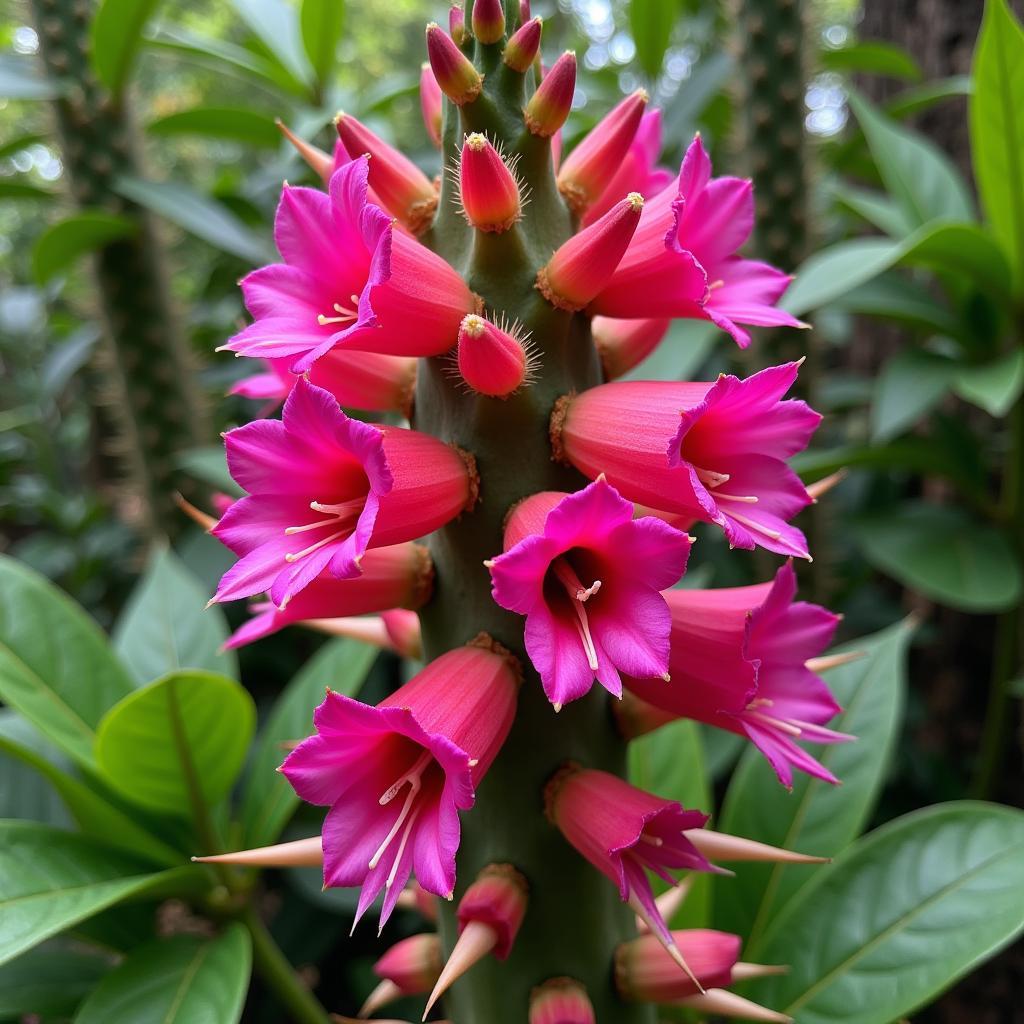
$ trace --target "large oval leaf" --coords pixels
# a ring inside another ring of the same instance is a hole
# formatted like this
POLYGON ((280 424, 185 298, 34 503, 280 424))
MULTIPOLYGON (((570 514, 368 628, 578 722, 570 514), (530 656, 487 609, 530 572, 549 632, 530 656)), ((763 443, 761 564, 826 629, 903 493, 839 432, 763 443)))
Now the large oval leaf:
POLYGON ((133 689, 130 677, 114 655, 101 631, 86 613, 40 575, 9 558, 0 556, 0 699, 17 710, 52 741, 84 765, 92 766, 95 729, 106 710, 133 689))
POLYGON ((160 0, 103 0, 92 21, 91 32, 91 52, 93 67, 101 81, 115 94, 121 93, 142 40, 142 30, 160 0))
POLYGON ((338 44, 342 33, 345 9, 345 0, 302 0, 300 15, 301 34, 305 51, 320 83, 327 83, 334 70, 338 44))
POLYGON ((233 140, 265 148, 275 148, 281 142, 281 136, 272 117, 258 111, 242 107, 200 106, 170 114, 151 122, 147 128, 149 134, 165 136, 176 135, 190 135, 233 140))
POLYGON ((186 670, 170 674, 133 693, 112 708, 99 725, 96 742, 96 762, 105 780, 121 795, 142 807, 174 814, 199 813, 201 807, 214 805, 228 793, 241 768, 254 730, 255 710, 251 697, 237 681, 208 672, 186 670))
POLYGON ((248 934, 240 924, 233 924, 220 936, 212 939, 181 935, 150 944, 134 952, 119 966, 107 975, 81 1006, 75 1018, 75 1024, 109 1024, 118 1020, 135 1024, 235 1024, 241 1017, 251 969, 251 943, 248 934))
POLYGON ((0 969, 0 1021, 19 1021, 38 1018, 29 1015, 65 1017, 70 1015, 81 1001, 111 968, 113 960, 109 954, 81 946, 73 946, 57 940, 25 953, 0 969))
MULTIPOLYGON (((865 826, 884 782, 893 746, 900 727, 906 672, 906 650, 913 630, 904 622, 839 649, 865 651, 866 657, 831 670, 824 677, 844 710, 831 727, 858 737, 855 742, 815 748, 819 758, 843 783, 838 787, 797 773, 792 793, 785 790, 761 754, 755 749, 748 750, 731 782, 724 801, 721 826, 724 831, 774 845, 820 856, 834 856, 854 840, 865 826)), ((715 926, 744 936, 748 939, 747 952, 756 949, 764 931, 785 904, 822 869, 816 866, 749 863, 741 866, 735 879, 718 887, 715 904, 715 926)))
POLYGON ((664 0, 629 0, 629 18, 630 28, 636 47, 638 63, 650 79, 655 79, 660 72, 665 53, 671 40, 672 32, 678 17, 675 5, 664 0))
POLYGON ((759 983, 754 996, 806 1024, 877 1024, 907 1016, 1024 930, 1024 812, 995 805, 964 802, 932 807, 895 820, 858 842, 800 893, 775 922, 758 954, 768 962, 790 963, 791 973, 759 983))
POLYGON ((43 284, 72 265, 79 256, 131 235, 137 231, 137 224, 129 218, 97 210, 81 212, 66 218, 46 229, 36 240, 31 257, 33 276, 38 283, 43 284))

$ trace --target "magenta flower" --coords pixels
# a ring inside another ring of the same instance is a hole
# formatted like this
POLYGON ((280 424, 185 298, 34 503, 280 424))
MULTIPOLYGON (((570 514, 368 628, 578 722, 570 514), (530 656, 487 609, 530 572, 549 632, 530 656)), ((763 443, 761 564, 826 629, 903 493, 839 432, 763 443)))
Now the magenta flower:
POLYGON ((675 590, 665 593, 672 618, 671 684, 652 678, 626 681, 630 692, 669 715, 694 719, 748 737, 768 759, 783 785, 792 787, 792 767, 834 783, 835 777, 795 741, 833 743, 853 738, 824 727, 841 710, 823 680, 806 665, 830 644, 839 618, 818 605, 795 601, 796 575, 790 562, 781 566, 771 584, 712 590, 675 590))
POLYGON ((714 383, 612 382, 562 400, 553 417, 552 432, 557 454, 593 479, 602 473, 626 498, 663 511, 719 524, 732 547, 751 549, 757 545, 781 554, 809 558, 804 534, 787 522, 812 501, 803 485, 783 460, 804 449, 822 417, 801 401, 781 399, 797 378, 798 362, 766 369, 743 380, 723 373, 714 383))
POLYGON ((654 518, 633 519, 633 507, 602 479, 573 494, 547 492, 533 495, 516 506, 506 525, 505 552, 490 563, 495 602, 526 617, 525 640, 527 651, 556 710, 589 692, 595 678, 612 694, 621 696, 621 672, 636 674, 634 666, 645 665, 642 675, 661 675, 667 672, 670 617, 661 590, 673 585, 684 572, 691 544, 687 535, 654 518))
POLYGON ((390 216, 367 200, 368 158, 362 156, 340 167, 331 178, 328 195, 316 189, 284 187, 275 222, 275 242, 285 262, 257 269, 241 282, 246 305, 256 321, 227 342, 226 348, 248 356, 292 358, 294 372, 304 372, 320 357, 337 346, 395 355, 422 356, 442 354, 454 345, 462 316, 476 309, 476 302, 462 278, 444 260, 395 226, 390 216))
POLYGON ((546 813, 552 822, 585 859, 619 886, 621 899, 628 903, 671 951, 676 946, 656 904, 647 873, 648 869, 673 886, 678 883, 669 870, 717 871, 683 833, 704 826, 708 816, 698 811, 684 810, 677 802, 660 799, 606 772, 570 766, 554 777, 546 793, 546 813))
POLYGON ((359 575, 359 561, 367 548, 396 544, 423 536, 456 516, 471 503, 475 486, 466 460, 458 451, 431 437, 410 430, 368 424, 346 417, 330 393, 300 379, 285 403, 282 420, 257 420, 225 434, 229 470, 237 483, 249 493, 229 507, 212 532, 241 559, 222 578, 214 600, 225 602, 270 591, 272 602, 281 607, 323 572, 343 580, 359 575))
POLYGON ((513 658, 485 638, 442 655, 375 708, 330 691, 313 715, 317 732, 296 746, 280 769, 303 800, 330 807, 323 828, 324 882, 327 887, 361 886, 356 923, 382 890, 385 894, 380 920, 383 928, 411 874, 430 893, 450 899, 455 886, 455 857, 460 843, 459 811, 473 807, 476 788, 500 750, 513 721, 519 677, 513 658))

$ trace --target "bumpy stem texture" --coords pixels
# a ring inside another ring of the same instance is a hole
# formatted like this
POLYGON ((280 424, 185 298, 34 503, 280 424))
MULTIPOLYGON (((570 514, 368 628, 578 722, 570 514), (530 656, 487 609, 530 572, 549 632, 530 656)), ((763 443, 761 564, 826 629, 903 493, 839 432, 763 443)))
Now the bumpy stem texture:
POLYGON ((179 520, 170 497, 176 485, 178 452, 210 440, 188 345, 171 300, 164 250, 151 214, 118 195, 114 187, 119 176, 140 176, 135 129, 124 99, 112 96, 96 78, 89 60, 89 25, 96 6, 89 0, 32 0, 31 7, 39 38, 39 53, 48 76, 70 86, 53 104, 65 172, 73 200, 77 207, 130 217, 138 227, 131 237, 108 244, 97 252, 94 260, 95 302, 104 333, 98 358, 104 390, 96 395, 108 436, 107 453, 113 457, 132 499, 130 506, 144 532, 170 532, 179 520))
MULTIPOLYGON (((484 865, 514 863, 530 885, 530 908, 509 960, 486 958, 466 974, 445 997, 445 1012, 457 1024, 520 1024, 527 1019, 530 990, 552 976, 572 976, 585 984, 599 1020, 625 1024, 648 1024, 654 1020, 652 1008, 622 1003, 613 991, 611 965, 616 945, 636 934, 633 916, 609 881, 584 862, 543 816, 543 787, 566 759, 623 776, 627 749, 613 726, 607 694, 600 688, 555 714, 525 654, 522 619, 502 610, 490 597, 490 577, 482 562, 502 551, 503 523, 509 508, 527 495, 544 490, 579 490, 587 481, 551 460, 549 417, 558 396, 600 383, 600 367, 586 318, 552 308, 533 287, 537 271, 574 229, 554 182, 549 141, 530 135, 523 126, 523 77, 501 65, 499 45, 476 45, 475 60, 486 76, 483 95, 460 110, 446 101, 444 119, 445 164, 450 164, 464 132, 481 131, 519 157, 519 173, 530 189, 530 200, 517 227, 500 235, 476 232, 466 224, 452 202, 452 181, 445 175, 437 221, 425 241, 460 270, 491 313, 521 320, 541 356, 534 384, 506 401, 465 393, 447 372, 446 357, 420 361, 413 426, 474 453, 480 477, 481 500, 475 510, 433 535, 431 542, 437 574, 435 598, 421 614, 426 658, 433 658, 485 631, 520 656, 526 673, 515 724, 504 748, 479 789, 473 813, 464 816, 455 901, 442 909, 442 934, 447 956, 458 936, 453 908, 484 865)), ((508 3, 508 21, 514 26, 518 4, 508 3)))

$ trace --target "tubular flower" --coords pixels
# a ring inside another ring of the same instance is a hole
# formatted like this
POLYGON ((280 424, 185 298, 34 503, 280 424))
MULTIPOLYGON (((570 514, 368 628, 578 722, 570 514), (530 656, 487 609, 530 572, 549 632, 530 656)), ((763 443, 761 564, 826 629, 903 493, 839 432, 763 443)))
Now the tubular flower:
POLYGON ((710 320, 730 334, 742 348, 750 344, 750 336, 739 324, 802 327, 802 323, 773 305, 787 288, 790 277, 764 263, 740 258, 736 253, 749 236, 753 226, 753 196, 750 182, 728 177, 711 179, 711 163, 698 136, 689 148, 682 163, 676 191, 663 190, 649 203, 632 243, 612 279, 591 304, 591 312, 614 317, 684 317, 710 320))
POLYGON ((427 549, 418 544, 407 543, 368 550, 360 562, 361 575, 350 579, 340 579, 324 575, 318 576, 281 609, 269 602, 253 606, 254 616, 234 633, 224 646, 229 649, 240 647, 272 634, 293 623, 388 611, 399 608, 416 609, 423 606, 430 597, 433 581, 433 567, 427 549))
POLYGON ((455 859, 460 837, 459 811, 473 807, 476 788, 501 748, 513 720, 520 677, 512 657, 483 636, 472 644, 443 654, 375 708, 330 691, 313 716, 316 733, 296 746, 280 769, 303 800, 330 807, 323 828, 324 886, 361 886, 356 922, 383 889, 382 928, 412 873, 426 891, 449 899, 455 886, 455 859))
POLYGON ((616 380, 641 362, 656 349, 668 331, 671 321, 667 319, 652 319, 618 320, 602 317, 594 317, 591 326, 594 340, 600 356, 606 380, 616 380))
POLYGON ((598 480, 574 495, 544 491, 516 505, 505 528, 505 552, 490 563, 494 598, 500 606, 526 616, 525 647, 556 710, 588 693, 595 678, 614 696, 622 694, 621 672, 637 675, 635 666, 644 665, 643 675, 664 676, 668 669, 670 615, 660 591, 674 584, 685 570, 691 544, 687 535, 654 518, 633 519, 633 507, 605 480, 598 480))
POLYGON ((225 348, 248 356, 293 358, 293 371, 303 373, 319 358, 336 346, 395 355, 419 356, 443 354, 454 345, 460 320, 478 304, 460 276, 441 258, 395 227, 388 215, 367 200, 368 158, 361 156, 338 169, 331 178, 329 196, 317 190, 285 186, 275 220, 275 242, 285 262, 257 269, 241 282, 246 305, 256 321, 229 341, 225 348))
POLYGON ((545 802, 548 818, 587 860, 619 886, 621 900, 628 902, 672 955, 679 953, 657 906, 646 871, 651 871, 670 884, 677 884, 669 870, 716 871, 684 834, 687 830, 702 828, 708 817, 699 811, 684 810, 678 803, 656 797, 608 773, 571 766, 558 773, 548 785, 545 802))
POLYGON ((815 743, 832 743, 852 738, 824 727, 840 710, 824 681, 806 665, 830 644, 839 618, 818 605, 795 601, 796 575, 790 562, 781 566, 772 582, 753 586, 713 590, 676 590, 665 593, 672 619, 671 684, 656 679, 626 680, 631 692, 654 707, 746 736, 759 748, 785 786, 791 787, 793 766, 832 783, 838 781, 823 765, 796 743, 798 739, 815 743))
POLYGON ((592 478, 601 473, 627 498, 658 509, 720 525, 732 547, 751 549, 758 545, 776 553, 810 558, 803 533, 787 522, 812 501, 803 485, 783 461, 805 448, 821 417, 800 400, 781 400, 797 378, 798 362, 766 369, 743 380, 723 373, 715 383, 619 382, 603 385, 559 402, 552 420, 552 436, 556 454, 592 478))
POLYGON ((233 600, 269 591, 273 602, 281 607, 323 572, 344 580, 360 575, 359 562, 367 548, 385 546, 417 538, 444 524, 473 502, 474 484, 469 464, 458 451, 429 436, 414 431, 362 423, 345 416, 331 394, 300 379, 285 403, 282 420, 257 420, 224 435, 231 476, 249 494, 231 505, 212 532, 241 559, 223 576, 214 601, 233 600))
MULTIPOLYGON (((698 993, 699 989, 692 979, 683 973, 655 936, 647 934, 621 945, 615 953, 615 982, 621 997, 631 1001, 669 1003, 698 993)), ((723 987, 733 983, 733 970, 740 954, 741 940, 737 935, 704 929, 671 931, 672 938, 702 988, 723 987)))

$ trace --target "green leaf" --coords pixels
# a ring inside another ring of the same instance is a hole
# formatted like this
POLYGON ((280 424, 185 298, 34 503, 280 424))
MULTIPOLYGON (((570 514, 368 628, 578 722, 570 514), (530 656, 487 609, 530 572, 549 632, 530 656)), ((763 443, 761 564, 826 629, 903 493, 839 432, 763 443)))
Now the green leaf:
POLYGON ((166 25, 148 39, 148 45, 157 48, 191 57, 195 62, 219 72, 240 72, 246 76, 257 79, 263 87, 276 90, 278 84, 275 67, 266 59, 245 48, 220 39, 196 34, 178 26, 166 25))
MULTIPOLYGON (((857 741, 812 748, 819 760, 843 782, 840 787, 796 773, 792 792, 786 792, 762 754, 752 747, 746 751, 726 793, 721 820, 722 831, 818 856, 835 856, 857 837, 869 819, 885 780, 893 747, 900 730, 906 675, 906 652, 913 631, 905 622, 837 649, 865 651, 866 657, 831 670, 823 676, 843 709, 829 727, 857 736, 857 741)), ((717 888, 715 925, 748 937, 748 954, 783 907, 822 870, 820 866, 749 863, 737 867, 737 878, 717 888)))
POLYGON ((272 117, 258 111, 240 107, 200 106, 161 117, 149 123, 147 130, 149 134, 158 136, 191 135, 232 140, 274 150, 282 139, 272 117))
POLYGON ((54 190, 40 187, 27 182, 4 180, 0 180, 0 199, 15 200, 54 200, 58 195, 54 190))
POLYGON ((95 840, 35 823, 5 819, 0 822, 0 912, 5 926, 0 931, 0 964, 5 963, 56 934, 124 900, 135 897, 181 895, 196 891, 199 885, 207 885, 205 873, 191 865, 153 874, 145 863, 119 853, 95 840))
POLYGON ((142 31, 158 4, 158 0, 103 0, 92 20, 90 35, 92 65, 97 75, 112 93, 118 95, 123 91, 134 60, 142 41, 142 31))
POLYGON ((148 181, 129 177, 120 177, 113 187, 121 195, 149 209, 208 243, 249 263, 267 263, 275 257, 266 242, 243 223, 223 205, 180 183, 148 181))
POLYGON ((178 466, 193 477, 219 490, 231 495, 240 496, 243 492, 232 478, 228 469, 223 444, 187 450, 176 457, 178 466))
POLYGON ((209 594, 175 554, 167 548, 158 548, 152 553, 145 575, 136 586, 115 627, 112 638, 115 649, 140 685, 182 668, 202 669, 238 678, 237 658, 234 652, 220 650, 230 633, 222 611, 217 605, 204 610, 209 594))
POLYGON ((721 336, 719 328, 709 322, 694 320, 674 320, 664 339, 646 359, 625 374, 623 380, 688 380, 699 370, 711 353, 721 336))
POLYGON ((915 282, 899 272, 888 272, 850 291, 835 302, 835 307, 849 312, 897 320, 926 332, 954 337, 960 336, 963 329, 961 321, 924 286, 915 282))
POLYGON ((280 696, 260 734, 252 756, 242 798, 242 816, 246 846, 253 847, 273 843, 279 836, 299 801, 293 789, 276 770, 284 758, 283 742, 304 738, 313 732, 312 717, 314 708, 322 702, 327 687, 347 696, 356 696, 378 653, 373 647, 347 639, 339 639, 326 644, 290 682, 280 696))
POLYGON ((284 0, 232 0, 232 5, 251 31, 289 73, 299 82, 306 83, 310 81, 310 69, 303 50, 299 27, 295 12, 284 0))
POLYGON ((11 157, 36 144, 49 142, 50 136, 45 133, 33 132, 17 136, 5 143, 0 144, 0 159, 11 157))
POLYGON ((888 440, 912 426, 941 400, 949 391, 956 366, 950 359, 925 351, 908 348, 899 352, 886 362, 877 379, 871 419, 871 438, 874 443, 888 440))
POLYGON ((995 417, 1003 417, 1008 413, 1024 390, 1024 348, 1018 348, 993 362, 982 365, 961 367, 954 376, 953 388, 960 397, 980 407, 995 417))
POLYGON ((1004 0, 988 0, 974 57, 973 73, 974 87, 969 106, 969 120, 973 164, 983 207, 992 231, 1012 265, 1018 288, 1024 283, 1024 31, 1004 0))
POLYGON ((780 302, 781 307, 797 316, 818 309, 891 268, 897 261, 902 250, 902 243, 886 238, 858 238, 840 242, 821 250, 813 255, 797 270, 794 280, 780 302))
POLYGON ((829 71, 845 71, 875 74, 916 81, 923 77, 920 67, 912 55, 902 48, 890 43, 873 40, 854 43, 838 49, 825 49, 819 55, 822 68, 829 71))
POLYGON ((31 1015, 65 1017, 70 1016, 81 1001, 112 967, 110 955, 83 947, 56 943, 50 943, 27 952, 0 968, 0 1021, 18 1021, 31 1015))
POLYGON ((61 752, 46 741, 27 721, 11 709, 0 709, 0 818, 21 818, 65 828, 73 828, 74 823, 58 793, 32 765, 9 753, 7 745, 12 744, 28 750, 31 755, 47 762, 59 771, 67 771, 72 764, 61 752))
POLYGON ((842 183, 831 190, 837 202, 893 238, 901 238, 911 233, 914 227, 907 219, 900 205, 887 194, 842 183))
POLYGON ((137 224, 130 218, 94 210, 81 212, 66 218, 49 227, 38 237, 33 248, 31 259, 33 276, 38 283, 43 284, 72 265, 81 255, 133 234, 137 231, 137 224))
POLYGON ((250 978, 252 950, 249 935, 241 924, 229 925, 222 935, 214 938, 181 935, 149 944, 132 953, 122 964, 108 974, 81 1006, 74 1024, 111 1024, 114 1020, 142 1024, 236 1024, 240 1019, 250 978))
POLYGON ((972 221, 973 211, 968 190, 949 158, 928 140, 893 122, 855 92, 850 92, 849 103, 863 130, 870 150, 886 188, 901 206, 910 223, 919 227, 933 220, 972 221))
POLYGON ((885 514, 863 519, 855 526, 854 535, 865 557, 878 570, 891 576, 908 588, 949 607, 979 613, 1002 611, 1013 606, 1020 596, 1022 588, 1021 568, 1008 541, 993 527, 974 521, 963 510, 912 501, 885 514))
POLYGON ((186 670, 170 674, 129 695, 107 713, 99 727, 96 742, 96 759, 100 772, 113 789, 132 802, 152 810, 181 815, 201 802, 211 808, 228 793, 242 766, 255 727, 255 707, 247 691, 234 680, 208 672, 186 670))
POLYGON ((106 711, 133 689, 131 679, 114 655, 97 625, 76 605, 40 575, 9 558, 0 556, 0 699, 16 709, 48 738, 85 766, 92 766, 95 729, 106 711))
POLYGON ((972 93, 972 83, 969 75, 955 75, 947 78, 930 81, 904 90, 889 99, 884 105, 885 112, 892 118, 901 119, 921 112, 946 99, 968 96, 972 93))
POLYGON ((935 806, 894 820, 857 843, 806 887, 776 920, 758 955, 766 962, 786 962, 792 966, 788 975, 759 982, 753 997, 807 1024, 875 1024, 907 1016, 1019 935, 1024 925, 1024 815, 1019 810, 988 804, 964 802, 935 806))
POLYGON ((338 44, 342 33, 345 9, 344 0, 301 0, 300 21, 303 46, 320 84, 327 83, 334 69, 338 44))
POLYGON ((629 0, 629 18, 630 28, 636 48, 638 62, 648 78, 655 79, 660 73, 664 56, 670 42, 677 17, 677 12, 674 5, 663 0, 629 0))
POLYGON ((66 93, 70 83, 39 77, 37 61, 27 56, 5 54, 0 56, 0 96, 12 100, 54 100, 66 93))

